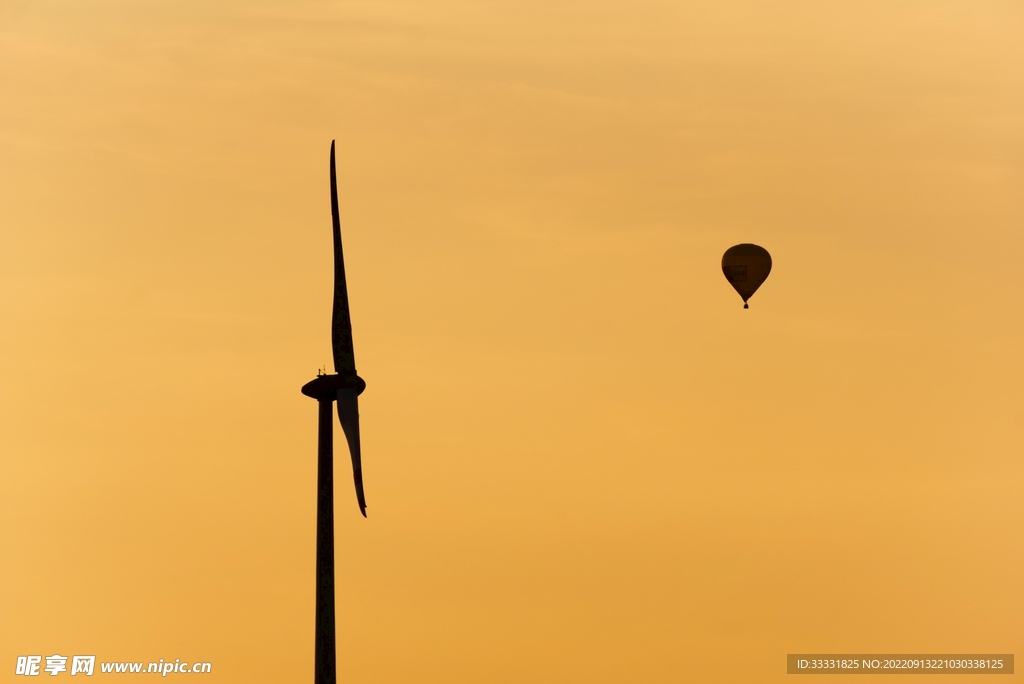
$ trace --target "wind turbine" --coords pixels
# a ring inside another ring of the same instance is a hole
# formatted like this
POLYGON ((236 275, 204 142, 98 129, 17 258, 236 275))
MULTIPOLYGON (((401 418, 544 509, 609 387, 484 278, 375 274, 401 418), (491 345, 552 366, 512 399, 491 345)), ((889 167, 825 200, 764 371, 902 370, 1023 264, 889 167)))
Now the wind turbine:
POLYGON ((336 401, 339 419, 348 443, 351 456, 356 494, 361 513, 366 516, 362 479, 357 397, 365 390, 366 382, 356 374, 351 323, 342 248, 336 179, 335 144, 332 140, 330 155, 330 178, 334 250, 334 295, 331 333, 335 374, 321 374, 301 388, 302 393, 318 401, 319 414, 316 573, 315 684, 336 684, 335 604, 334 595, 333 426, 332 404, 336 401))

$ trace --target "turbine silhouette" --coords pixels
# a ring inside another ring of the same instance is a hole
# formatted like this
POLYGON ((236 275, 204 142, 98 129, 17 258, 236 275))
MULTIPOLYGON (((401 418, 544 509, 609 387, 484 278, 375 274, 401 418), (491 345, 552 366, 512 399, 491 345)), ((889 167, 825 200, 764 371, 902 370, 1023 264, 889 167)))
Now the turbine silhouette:
POLYGON ((334 252, 334 297, 332 319, 332 347, 336 374, 321 374, 301 388, 302 393, 317 400, 319 410, 316 578, 315 684, 336 684, 334 575, 333 466, 333 424, 332 405, 336 400, 339 419, 349 446, 357 499, 362 515, 366 516, 362 478, 358 415, 358 397, 367 385, 356 373, 351 322, 342 248, 336 179, 335 144, 332 140, 330 155, 330 175, 334 252))

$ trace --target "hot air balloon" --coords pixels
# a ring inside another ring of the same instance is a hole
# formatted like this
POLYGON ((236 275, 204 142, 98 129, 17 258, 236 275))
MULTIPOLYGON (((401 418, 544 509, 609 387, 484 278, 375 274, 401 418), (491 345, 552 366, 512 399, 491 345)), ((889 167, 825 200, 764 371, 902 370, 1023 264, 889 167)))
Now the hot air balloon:
POLYGON ((747 301, 767 278, 771 270, 772 260, 767 250, 755 244, 739 244, 728 249, 724 254, 722 260, 722 269, 726 278, 743 299, 745 309, 749 308, 747 301))

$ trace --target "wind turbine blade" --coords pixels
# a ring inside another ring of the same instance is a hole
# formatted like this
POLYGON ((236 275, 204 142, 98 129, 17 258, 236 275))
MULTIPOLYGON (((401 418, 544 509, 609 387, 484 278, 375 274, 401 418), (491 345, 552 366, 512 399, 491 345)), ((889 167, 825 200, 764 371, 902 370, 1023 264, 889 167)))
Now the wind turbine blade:
POLYGON ((338 202, 335 155, 335 144, 332 140, 330 156, 330 177, 333 229, 335 278, 332 320, 332 346, 336 373, 343 375, 348 371, 355 372, 354 350, 341 236, 340 219, 338 202))
POLYGON ((354 391, 342 389, 338 392, 337 403, 338 413, 342 428, 348 442, 352 463, 355 488, 358 502, 362 515, 366 517, 366 505, 362 477, 357 395, 354 391))

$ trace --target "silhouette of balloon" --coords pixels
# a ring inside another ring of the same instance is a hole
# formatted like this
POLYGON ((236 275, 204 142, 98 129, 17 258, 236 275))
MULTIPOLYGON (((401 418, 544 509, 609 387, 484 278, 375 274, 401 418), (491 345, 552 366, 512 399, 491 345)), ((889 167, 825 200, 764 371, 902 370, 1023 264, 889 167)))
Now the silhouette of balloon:
POLYGON ((747 301, 757 290, 766 279, 771 271, 772 261, 770 254, 762 247, 752 244, 739 244, 728 249, 722 257, 722 269, 726 278, 743 299, 745 309, 749 308, 747 301))

